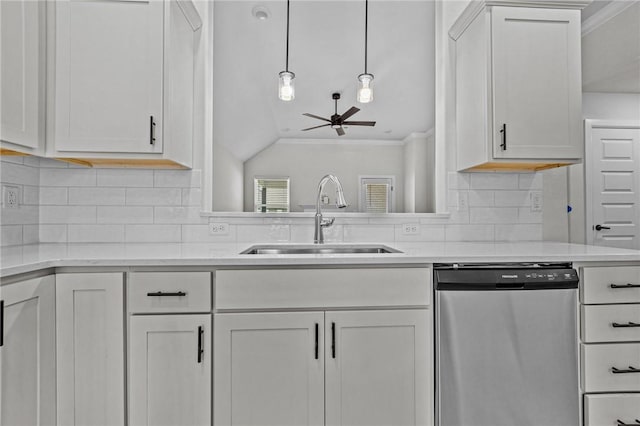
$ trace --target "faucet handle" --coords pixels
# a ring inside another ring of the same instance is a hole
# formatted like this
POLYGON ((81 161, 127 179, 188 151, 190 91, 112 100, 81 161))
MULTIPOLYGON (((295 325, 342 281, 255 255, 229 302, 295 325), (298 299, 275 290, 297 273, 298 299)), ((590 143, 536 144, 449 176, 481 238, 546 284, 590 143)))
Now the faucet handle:
POLYGON ((328 227, 332 226, 335 220, 335 218, 325 218, 320 222, 320 226, 323 227, 328 227))

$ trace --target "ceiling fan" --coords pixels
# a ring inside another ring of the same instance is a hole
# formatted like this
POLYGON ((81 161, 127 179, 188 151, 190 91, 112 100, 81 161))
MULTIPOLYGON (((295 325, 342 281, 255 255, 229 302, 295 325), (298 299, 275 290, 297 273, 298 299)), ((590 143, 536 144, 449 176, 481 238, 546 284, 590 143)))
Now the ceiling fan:
POLYGON ((337 102, 340 98, 340 93, 333 93, 332 98, 335 103, 335 112, 330 119, 325 118, 309 113, 304 113, 303 115, 328 122, 329 123, 304 129, 301 131, 306 131, 323 127, 330 126, 337 131, 338 136, 343 136, 345 132, 342 126, 344 125, 355 126, 375 126, 376 122, 374 121, 345 121, 356 113, 361 110, 354 106, 341 115, 337 114, 337 102))

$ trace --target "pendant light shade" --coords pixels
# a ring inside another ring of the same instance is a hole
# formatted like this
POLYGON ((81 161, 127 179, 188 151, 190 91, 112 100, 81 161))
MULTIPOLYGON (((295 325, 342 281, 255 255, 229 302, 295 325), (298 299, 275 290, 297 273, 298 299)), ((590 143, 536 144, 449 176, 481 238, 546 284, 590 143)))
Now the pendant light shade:
POLYGON ((368 0, 365 0, 365 50, 364 73, 358 76, 359 83, 359 87, 357 93, 357 102, 362 103, 368 103, 373 101, 373 89, 371 84, 374 76, 367 71, 368 47, 368 0))
POLYGON ((286 59, 285 70, 279 73, 279 78, 278 95, 280 100, 285 101, 292 101, 295 97, 295 89, 294 82, 295 74, 288 69, 289 51, 289 10, 290 2, 287 0, 286 30, 286 59))

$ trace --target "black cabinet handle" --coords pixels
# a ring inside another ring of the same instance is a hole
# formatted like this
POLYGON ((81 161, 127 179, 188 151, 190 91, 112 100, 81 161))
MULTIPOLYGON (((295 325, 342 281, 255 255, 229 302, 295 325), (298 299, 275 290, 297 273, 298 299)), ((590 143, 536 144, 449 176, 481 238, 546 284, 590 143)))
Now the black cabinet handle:
POLYGON ((198 326, 198 340, 197 359, 197 363, 201 363, 202 361, 202 356, 204 351, 203 346, 203 335, 204 333, 203 326, 198 326))
POLYGON ((332 353, 332 358, 336 359, 335 344, 335 340, 336 342, 335 335, 335 324, 336 323, 332 322, 331 330, 332 336, 332 343, 331 347, 332 353))
POLYGON ((316 360, 319 359, 319 324, 317 323, 315 323, 315 358, 316 360))
POLYGON ((155 133, 155 128, 156 124, 155 124, 153 116, 150 116, 150 133, 149 131, 150 139, 150 144, 152 145, 154 144, 156 140, 155 133))
POLYGON ((173 297, 179 296, 178 297, 186 296, 187 293, 182 291, 172 292, 166 292, 159 291, 155 292, 151 292, 147 293, 147 296, 152 297, 159 296, 164 297, 168 296, 173 297))
POLYGON ((640 284, 636 284, 629 283, 620 285, 616 284, 610 284, 610 288, 615 289, 634 288, 640 288, 640 284))
POLYGON ((632 366, 629 366, 628 369, 619 369, 615 367, 611 367, 611 370, 613 374, 619 374, 636 373, 640 373, 640 369, 632 366))
POLYGON ((0 300, 0 347, 4 345, 4 300, 0 300))
POLYGON ((634 423, 626 423, 618 419, 617 420, 616 426, 635 426, 640 425, 640 420, 637 419, 636 418, 634 423))
POLYGON ((502 137, 502 142, 500 145, 500 147, 504 150, 508 149, 507 148, 507 138, 506 127, 506 123, 503 123, 502 128, 499 132, 501 133, 502 137))
POLYGON ((609 230, 612 228, 605 226, 603 226, 599 224, 598 224, 593 228, 597 231, 605 230, 609 230))
POLYGON ((622 324, 614 322, 610 325, 615 328, 625 328, 640 327, 640 323, 629 322, 625 324, 622 324))

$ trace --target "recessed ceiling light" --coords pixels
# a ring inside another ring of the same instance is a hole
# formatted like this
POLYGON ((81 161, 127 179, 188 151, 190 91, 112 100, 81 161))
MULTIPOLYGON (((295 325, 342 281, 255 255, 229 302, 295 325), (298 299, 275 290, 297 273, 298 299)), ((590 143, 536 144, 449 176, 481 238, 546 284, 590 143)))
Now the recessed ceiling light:
POLYGON ((261 5, 258 5, 252 8, 252 15, 257 19, 261 21, 267 20, 270 16, 270 12, 269 11, 266 7, 261 5))

